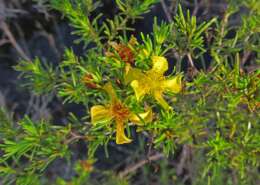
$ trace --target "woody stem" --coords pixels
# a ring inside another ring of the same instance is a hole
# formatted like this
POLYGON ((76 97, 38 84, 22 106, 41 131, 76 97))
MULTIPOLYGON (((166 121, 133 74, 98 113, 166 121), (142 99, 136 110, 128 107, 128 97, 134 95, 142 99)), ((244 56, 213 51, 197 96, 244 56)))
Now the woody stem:
POLYGON ((189 62, 190 66, 193 68, 195 68, 195 66, 190 53, 187 54, 187 55, 189 62))

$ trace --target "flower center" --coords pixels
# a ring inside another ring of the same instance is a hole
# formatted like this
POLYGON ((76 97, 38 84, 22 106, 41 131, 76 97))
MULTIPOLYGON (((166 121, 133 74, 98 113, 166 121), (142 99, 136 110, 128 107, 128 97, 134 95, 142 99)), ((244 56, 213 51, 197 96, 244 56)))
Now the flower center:
POLYGON ((162 83, 165 79, 165 77, 153 71, 148 71, 147 73, 148 81, 150 82, 145 82, 145 84, 148 84, 151 90, 157 90, 161 89, 162 83))
POLYGON ((126 107, 121 103, 117 103, 113 105, 112 108, 112 115, 114 116, 115 120, 122 121, 124 121, 128 119, 130 112, 128 108, 126 107))

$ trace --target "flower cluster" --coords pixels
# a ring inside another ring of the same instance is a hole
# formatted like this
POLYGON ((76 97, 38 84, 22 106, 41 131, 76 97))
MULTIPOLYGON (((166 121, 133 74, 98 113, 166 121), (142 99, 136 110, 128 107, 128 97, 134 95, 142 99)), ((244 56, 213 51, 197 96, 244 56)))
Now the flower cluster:
POLYGON ((106 91, 110 98, 110 102, 106 105, 96 105, 91 108, 91 121, 94 125, 95 124, 103 122, 113 122, 113 120, 116 124, 116 143, 118 144, 122 144, 131 142, 131 139, 130 139, 125 136, 124 129, 124 123, 128 121, 130 121, 137 124, 141 124, 143 122, 141 121, 147 122, 151 122, 152 120, 152 112, 150 109, 143 113, 136 115, 129 110, 126 105, 125 105, 119 100, 111 83, 107 83, 109 84, 104 85, 103 89, 106 91))
MULTIPOLYGON (((134 63, 135 58, 133 52, 129 46, 122 44, 113 43, 112 46, 115 50, 117 54, 111 54, 113 53, 105 54, 109 57, 114 57, 118 54, 121 61, 125 63, 124 80, 124 85, 127 87, 129 84, 132 88, 137 101, 140 102, 147 95, 151 95, 162 108, 167 111, 172 109, 171 107, 163 97, 163 93, 167 91, 174 93, 179 93, 182 88, 182 75, 179 74, 175 76, 171 77, 165 77, 164 73, 168 70, 168 62, 166 58, 162 56, 152 56, 151 58, 152 66, 150 70, 144 71, 136 67, 132 67, 134 63)), ((113 86, 111 82, 108 82, 100 89, 105 91, 109 96, 110 100, 108 104, 104 105, 94 105, 91 109, 91 122, 95 125, 99 123, 116 123, 116 144, 122 144, 129 143, 133 141, 126 136, 124 130, 127 122, 131 122, 136 125, 152 122, 153 118, 152 108, 147 108, 145 112, 137 113, 133 113, 128 107, 128 106, 119 99, 113 86)), ((134 43, 133 37, 129 42, 133 47, 134 43)))

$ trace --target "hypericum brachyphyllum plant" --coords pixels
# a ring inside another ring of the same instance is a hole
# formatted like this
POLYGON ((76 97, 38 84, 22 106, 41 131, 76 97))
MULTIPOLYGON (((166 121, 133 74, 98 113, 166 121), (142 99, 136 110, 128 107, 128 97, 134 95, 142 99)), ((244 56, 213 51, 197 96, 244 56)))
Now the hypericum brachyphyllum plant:
MULTIPOLYGON (((134 36, 130 25, 160 1, 154 0, 115 0, 119 12, 111 20, 96 11, 102 5, 102 1, 82 0, 51 0, 47 2, 52 8, 61 12, 70 22, 78 39, 87 48, 84 56, 77 57, 71 48, 65 50, 63 61, 57 67, 43 63, 37 58, 32 61, 22 61, 15 67, 26 80, 26 86, 38 94, 54 93, 63 100, 64 104, 71 103, 82 104, 85 108, 85 117, 77 118, 72 112, 65 126, 51 124, 46 120, 34 122, 27 116, 15 124, 2 109, 0 130, 1 142, 1 151, 0 172, 3 184, 35 185, 40 184, 76 185, 95 184, 135 184, 134 178, 123 178, 136 172, 139 167, 126 170, 117 174, 95 168, 94 162, 99 159, 94 155, 101 145, 109 158, 108 144, 113 143, 124 146, 123 151, 129 144, 138 141, 133 133, 137 132, 140 142, 150 146, 148 153, 152 150, 156 151, 158 156, 168 157, 177 155, 176 153, 183 145, 183 150, 189 148, 194 166, 190 184, 243 185, 259 184, 260 128, 260 72, 259 67, 260 35, 260 22, 259 1, 230 1, 223 18, 213 18, 204 22, 199 21, 187 11, 183 11, 179 4, 177 13, 169 23, 158 21, 155 17, 152 34, 142 34, 134 36), (44 178, 46 169, 51 162, 62 158, 70 162, 73 152, 70 147, 80 140, 86 142, 88 150, 85 160, 78 160, 75 164, 75 176, 70 178, 56 178, 55 182, 49 182, 44 178), (246 7, 248 12, 242 15, 241 24, 229 25, 229 17, 238 12, 240 7, 246 7), (206 51, 211 57, 210 61, 204 60, 206 51), (173 62, 168 57, 176 61, 176 66, 172 70, 173 62), (188 63, 188 70, 184 70, 184 63, 188 63), (97 174, 98 178, 90 178, 92 174, 97 174), (231 31, 234 36, 228 36, 231 31)), ((158 184, 182 184, 179 167, 162 167, 162 172, 153 171, 158 184)), ((148 156, 148 160, 158 159, 148 156)), ((144 151, 142 147, 138 150, 144 151)))

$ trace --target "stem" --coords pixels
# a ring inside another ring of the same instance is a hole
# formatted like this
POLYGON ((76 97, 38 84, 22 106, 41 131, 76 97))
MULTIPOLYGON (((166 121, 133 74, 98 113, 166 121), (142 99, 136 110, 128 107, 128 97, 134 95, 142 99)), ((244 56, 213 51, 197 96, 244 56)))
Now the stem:
POLYGON ((0 20, 0 27, 3 31, 7 37, 10 42, 11 43, 18 53, 24 60, 31 61, 30 57, 28 57, 20 46, 16 41, 8 26, 4 20, 0 20))
POLYGON ((199 9, 200 5, 200 3, 198 3, 198 0, 194 0, 194 9, 192 13, 192 16, 196 16, 197 13, 199 9))
POLYGON ((99 48, 102 48, 103 47, 101 41, 100 43, 99 35, 96 31, 91 23, 89 22, 90 33, 93 37, 94 42, 96 43, 99 48))
POLYGON ((164 0, 162 0, 160 1, 164 12, 166 16, 168 21, 171 22, 173 21, 170 13, 164 0))
POLYGON ((187 55, 189 62, 189 63, 192 68, 196 68, 193 61, 190 53, 187 54, 187 55))
POLYGON ((181 66, 182 58, 184 57, 180 56, 179 55, 176 65, 176 72, 179 73, 181 72, 181 66))
POLYGON ((69 144, 76 140, 87 138, 85 136, 76 134, 77 133, 71 132, 70 133, 72 137, 65 141, 64 143, 68 145, 69 144))
POLYGON ((126 168, 126 169, 119 173, 119 177, 122 178, 128 175, 128 174, 133 172, 140 168, 151 161, 155 161, 163 158, 164 156, 163 154, 160 153, 150 156, 146 159, 144 159, 131 166, 127 167, 126 168))
POLYGON ((222 44, 223 38, 225 33, 225 29, 228 22, 229 15, 226 11, 223 18, 223 21, 221 23, 220 38, 219 43, 218 43, 220 47, 222 44))
POLYGON ((117 35, 118 31, 122 30, 125 31, 124 28, 126 24, 130 17, 127 15, 126 16, 124 19, 112 34, 109 38, 109 41, 112 41, 115 37, 117 35))
POLYGON ((187 164, 187 163, 191 157, 192 151, 192 150, 191 146, 190 146, 186 144, 183 147, 181 155, 181 157, 180 161, 176 167, 176 171, 177 175, 181 175, 182 174, 184 169, 188 167, 187 164))

